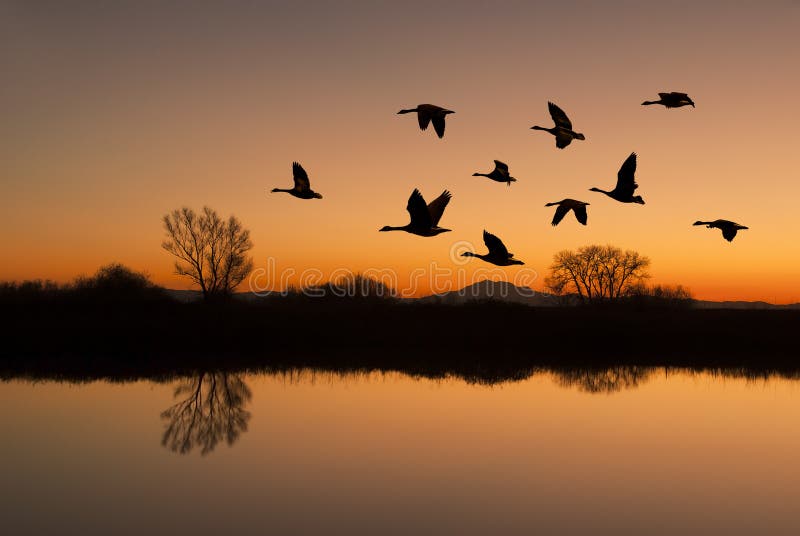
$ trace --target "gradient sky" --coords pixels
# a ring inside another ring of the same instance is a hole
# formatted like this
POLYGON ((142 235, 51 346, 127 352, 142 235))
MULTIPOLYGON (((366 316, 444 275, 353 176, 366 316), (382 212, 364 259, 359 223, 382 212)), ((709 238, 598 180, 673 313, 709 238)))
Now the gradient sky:
POLYGON ((467 240, 483 250, 482 229, 498 234, 526 266, 503 269, 511 280, 521 268, 539 272, 538 290, 555 251, 606 242, 650 256, 654 282, 688 285, 697 298, 800 302, 800 246, 795 205, 799 196, 800 2, 780 0, 770 2, 282 2, 0 2, 0 279, 48 278, 63 281, 114 260, 149 273, 156 282, 180 289, 189 285, 172 275, 172 260, 161 248, 161 216, 175 207, 210 205, 224 215, 235 213, 252 232, 256 266, 264 268, 270 256, 279 270, 392 269, 403 287, 416 268, 464 268, 466 276, 491 266, 475 260, 461 267, 450 260, 452 244, 467 240), (455 231, 433 238, 377 232, 381 226, 407 224, 406 199, 416 186, 429 201, 447 188, 455 195, 440 224, 455 231), (619 166, 631 151, 639 153, 638 181, 646 206, 619 204, 587 188, 612 188, 619 166), (528 130, 534 124, 548 125, 547 100, 560 104, 587 139, 560 152, 549 134, 528 130), (454 110, 444 140, 419 131, 414 117, 394 115, 399 109, 432 102, 454 110), (587 228, 569 218, 553 229, 544 203, 569 197, 591 202, 587 228), (291 185, 291 161, 301 161, 324 200, 304 201, 266 191, 291 185), (639 104, 669 90, 688 91, 698 108, 671 110, 639 104), (730 219, 751 227, 728 244, 718 231, 690 226, 695 219, 730 219), (470 174, 490 171, 494 158, 507 162, 518 181, 510 188, 470 174))

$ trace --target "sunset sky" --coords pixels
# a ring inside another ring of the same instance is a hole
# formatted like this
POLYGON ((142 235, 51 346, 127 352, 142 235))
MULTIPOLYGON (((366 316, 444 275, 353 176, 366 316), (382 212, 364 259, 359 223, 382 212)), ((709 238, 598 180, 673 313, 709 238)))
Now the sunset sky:
MULTIPOLYGON (((781 303, 800 302, 800 225, 796 209, 800 189, 800 2, 791 0, 723 2, 203 2, 0 1, 0 280, 43 278, 65 281, 114 261, 148 272, 156 282, 173 288, 190 288, 172 273, 172 259, 162 248, 161 216, 175 208, 211 206, 224 215, 235 214, 252 233, 254 264, 263 270, 273 258, 277 270, 318 270, 326 277, 335 270, 395 270, 403 288, 415 269, 457 269, 469 279, 475 270, 493 268, 475 259, 464 265, 451 259, 453 244, 467 242, 483 252, 482 229, 497 234, 526 266, 501 269, 511 281, 522 268, 540 274, 531 286, 540 290, 554 252, 598 242, 635 250, 651 258, 653 282, 686 285, 697 298, 763 300, 781 303), (406 201, 417 186, 429 202, 447 188, 454 194, 440 225, 454 230, 433 238, 378 232, 380 226, 407 224, 406 201), (637 178, 646 206, 620 204, 588 188, 612 189, 621 163, 634 150, 639 156, 637 178), (550 134, 529 130, 533 124, 549 126, 548 99, 562 107, 586 138, 558 151, 550 134), (429 102, 453 110, 444 139, 418 129, 415 117, 395 112, 429 102), (267 191, 291 186, 291 163, 299 160, 324 199, 305 201, 267 191), (589 202, 589 226, 580 226, 571 215, 554 229, 546 203, 569 197, 589 202), (691 226, 696 219, 729 219, 750 227, 729 244, 718 231, 691 226), (662 91, 686 91, 697 104, 696 109, 639 105, 662 91), (507 162, 518 181, 510 188, 470 174, 491 171, 493 158, 507 162)), ((431 286, 426 278, 415 293, 426 294, 431 286)))

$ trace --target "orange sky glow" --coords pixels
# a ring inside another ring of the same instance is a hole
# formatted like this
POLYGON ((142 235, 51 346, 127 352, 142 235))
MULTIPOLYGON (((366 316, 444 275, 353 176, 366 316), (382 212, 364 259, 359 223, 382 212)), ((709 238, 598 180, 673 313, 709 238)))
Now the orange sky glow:
POLYGON ((172 273, 172 259, 161 248, 161 217, 174 208, 211 206, 224 215, 235 214, 252 233, 256 268, 296 273, 286 281, 298 284, 300 275, 316 269, 325 279, 337 270, 392 272, 399 288, 420 296, 434 290, 429 268, 448 272, 454 289, 462 276, 467 283, 492 267, 475 260, 465 263, 451 252, 470 244, 482 251, 482 229, 497 234, 525 265, 494 271, 513 282, 520 272, 540 291, 554 252, 596 243, 637 250, 652 259, 652 282, 685 285, 700 299, 800 302, 800 246, 795 204, 800 195, 800 103, 800 2, 778 0, 770 2, 667 2, 587 2, 464 2, 456 5, 343 3, 230 3, 179 7, 142 3, 121 7, 101 2, 41 3, 11 2, 0 5, 0 114, 0 243, 0 280, 44 278, 65 281, 114 261, 148 272, 155 282, 174 288, 190 288, 172 273), (416 186, 429 201, 448 188, 454 196, 440 224, 454 231, 433 238, 377 232, 381 226, 406 224, 406 200, 416 186), (639 156, 637 180, 647 205, 623 205, 588 189, 613 187, 620 164, 634 150, 639 156), (586 138, 558 151, 550 134, 528 130, 533 124, 548 125, 547 100, 559 104, 586 138), (415 118, 396 111, 430 102, 452 109, 444 139, 418 129, 415 118), (267 190, 291 185, 291 162, 302 162, 322 200, 303 201, 267 190), (546 203, 569 197, 589 202, 589 225, 583 228, 570 215, 555 229, 546 203), (728 244, 718 231, 691 226, 696 219, 729 219, 751 227, 728 244), (671 90, 688 92, 698 107, 669 110, 639 103, 671 90), (493 158, 507 162, 518 181, 511 187, 470 175, 491 170, 493 158))

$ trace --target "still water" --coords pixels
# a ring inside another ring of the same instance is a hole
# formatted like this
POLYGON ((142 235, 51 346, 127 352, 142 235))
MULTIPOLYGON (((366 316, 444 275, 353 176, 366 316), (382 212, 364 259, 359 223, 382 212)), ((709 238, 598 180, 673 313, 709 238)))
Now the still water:
POLYGON ((3 534, 742 534, 800 534, 800 382, 775 377, 756 379, 661 369, 618 369, 609 371, 541 372, 521 381, 490 385, 472 384, 456 378, 413 378, 397 373, 339 374, 304 371, 276 374, 208 374, 166 382, 80 383, 0 381, 0 516, 3 534))

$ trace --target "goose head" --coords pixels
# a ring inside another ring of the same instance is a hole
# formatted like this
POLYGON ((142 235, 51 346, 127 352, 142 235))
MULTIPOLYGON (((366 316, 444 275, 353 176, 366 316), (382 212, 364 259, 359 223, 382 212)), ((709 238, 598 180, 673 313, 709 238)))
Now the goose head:
POLYGON ((635 196, 632 198, 632 202, 644 205, 645 203, 645 202, 641 196, 635 196))

